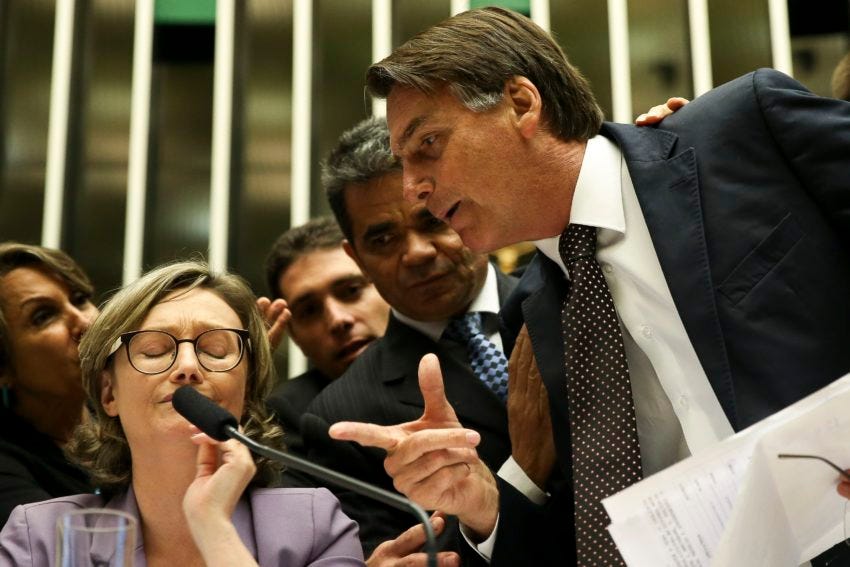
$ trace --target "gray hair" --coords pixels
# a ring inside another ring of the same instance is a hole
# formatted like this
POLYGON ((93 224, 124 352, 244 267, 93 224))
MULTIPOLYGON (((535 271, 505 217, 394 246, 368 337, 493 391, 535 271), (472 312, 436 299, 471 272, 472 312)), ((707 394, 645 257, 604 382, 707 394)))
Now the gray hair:
MULTIPOLYGON (((275 380, 275 373, 264 321, 256 306, 256 299, 247 283, 235 274, 214 272, 203 262, 180 262, 156 268, 122 289, 109 300, 80 343, 80 354, 83 385, 96 416, 76 429, 66 449, 68 456, 89 471, 94 484, 110 494, 127 489, 132 479, 132 464, 129 446, 119 419, 108 415, 101 404, 101 379, 103 371, 112 360, 112 346, 121 334, 138 329, 149 311, 173 291, 189 291, 196 288, 207 289, 217 294, 234 310, 249 333, 251 346, 245 350, 249 369, 246 387, 245 409, 239 420, 245 434, 266 445, 282 446, 282 431, 267 414, 265 400, 275 380)), ((277 483, 280 466, 264 457, 255 457, 257 472, 252 482, 259 487, 277 483)))
POLYGON ((353 243, 352 222, 345 205, 344 190, 351 183, 366 183, 393 171, 401 171, 401 165, 391 153, 388 128, 385 119, 373 117, 362 121, 342 134, 336 145, 322 165, 322 182, 331 208, 346 238, 353 243))

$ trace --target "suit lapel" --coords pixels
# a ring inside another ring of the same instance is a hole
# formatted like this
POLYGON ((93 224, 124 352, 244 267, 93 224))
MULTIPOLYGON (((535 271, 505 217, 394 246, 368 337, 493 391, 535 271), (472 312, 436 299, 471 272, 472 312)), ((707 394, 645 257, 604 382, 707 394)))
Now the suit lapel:
POLYGON ((537 364, 549 392, 563 392, 566 396, 566 388, 564 374, 564 356, 560 317, 553 315, 553 309, 558 309, 566 291, 566 282, 558 266, 539 253, 527 269, 531 276, 541 282, 539 287, 531 291, 522 303, 522 315, 527 324, 537 364))
POLYGON ((677 139, 676 135, 666 131, 605 123, 601 133, 609 138, 613 138, 624 154, 633 183, 653 244, 673 299, 695 351, 724 410, 734 427, 737 421, 732 380, 723 334, 718 317, 704 229, 702 207, 695 154, 692 147, 670 157, 677 139))
POLYGON ((418 383, 418 365, 421 358, 428 353, 435 353, 440 361, 446 395, 462 423, 474 429, 482 427, 494 431, 506 431, 506 410, 497 397, 484 386, 472 373, 468 366, 462 365, 449 355, 443 345, 435 342, 418 331, 402 323, 391 315, 385 338, 387 364, 383 367, 394 370, 382 377, 385 386, 400 403, 424 410, 424 404, 418 383))
POLYGON ((501 313, 503 324, 511 333, 510 344, 512 349, 519 330, 524 322, 527 326, 537 364, 548 392, 554 437, 563 473, 569 477, 570 434, 566 385, 564 373, 564 357, 560 318, 557 313, 566 289, 566 282, 558 266, 538 252, 529 264, 512 296, 505 304, 501 313))
MULTIPOLYGON (((501 272, 497 266, 494 266, 496 270, 499 302, 500 308, 506 305, 508 299, 517 288, 519 281, 517 277, 506 275, 501 272)), ((516 331, 506 325, 500 309, 499 316, 499 331, 502 341, 502 347, 506 357, 510 360, 510 356, 516 337, 516 331)))

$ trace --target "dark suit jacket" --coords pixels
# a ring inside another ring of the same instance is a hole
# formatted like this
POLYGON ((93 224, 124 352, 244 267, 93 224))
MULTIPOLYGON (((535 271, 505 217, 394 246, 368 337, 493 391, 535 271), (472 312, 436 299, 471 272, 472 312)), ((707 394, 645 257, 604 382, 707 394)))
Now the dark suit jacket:
POLYGON ((49 437, 37 431, 25 421, 9 411, 0 409, 0 526, 4 525, 12 510, 19 505, 77 493, 94 491, 86 473, 66 460, 62 451, 49 437))
MULTIPOLYGON (((424 404, 418 385, 418 362, 426 353, 435 353, 440 359, 447 397, 464 426, 478 431, 482 438, 478 451, 483 460, 493 469, 498 469, 510 454, 506 409, 496 396, 474 376, 468 364, 448 354, 446 345, 434 341, 391 316, 385 336, 376 342, 356 360, 344 375, 326 388, 311 404, 301 423, 309 459, 392 491, 392 482, 383 467, 384 450, 361 447, 354 443, 332 441, 327 435, 328 426, 338 421, 348 420, 390 425, 416 420, 422 415, 424 404)), ((393 538, 416 522, 412 515, 333 487, 329 487, 338 495, 346 513, 360 524, 360 534, 367 556, 381 542, 393 538)), ((500 304, 516 284, 516 279, 498 273, 500 304)))
MULTIPOLYGON (((738 431, 831 382, 850 369, 850 103, 816 97, 798 83, 774 70, 759 70, 714 89, 664 121, 658 130, 606 123, 601 133, 615 142, 623 152, 660 264, 685 328, 712 387, 733 427, 738 431)), ((570 478, 570 433, 558 308, 562 301, 564 278, 556 264, 538 254, 526 271, 518 289, 503 310, 504 323, 515 332, 526 321, 540 370, 548 390, 560 469, 570 478)), ((502 512, 493 565, 513 565, 532 541, 546 549, 538 528, 546 512, 507 489, 501 505, 502 512)), ((548 544, 553 564, 574 551, 565 547, 563 537, 548 544)), ((571 498, 563 498, 552 514, 571 519, 571 498)))
POLYGON ((300 420, 302 415, 313 400, 332 380, 318 370, 314 368, 290 380, 281 381, 272 391, 266 401, 267 408, 275 414, 278 421, 284 429, 284 439, 288 451, 302 457, 306 454, 300 429, 300 420))

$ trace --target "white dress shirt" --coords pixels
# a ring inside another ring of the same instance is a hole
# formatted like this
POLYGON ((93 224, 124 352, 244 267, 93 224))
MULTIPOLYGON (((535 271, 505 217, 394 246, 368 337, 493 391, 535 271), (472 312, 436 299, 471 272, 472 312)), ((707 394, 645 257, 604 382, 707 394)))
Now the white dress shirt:
MULTIPOLYGON (((644 475, 654 473, 693 453, 731 435, 733 430, 714 392, 690 342, 667 285, 622 154, 618 147, 604 136, 589 139, 573 198, 569 222, 597 227, 597 258, 611 293, 621 324, 635 403, 644 475), (672 453, 668 445, 679 435, 683 433, 686 446, 672 453)), ((560 258, 557 236, 534 243, 540 251, 559 265, 566 276, 566 270, 560 258)))
MULTIPOLYGON (((623 335, 633 394, 644 475, 648 476, 732 434, 733 429, 713 391, 688 337, 666 282, 637 198, 629 172, 619 148, 605 137, 597 136, 588 141, 572 202, 569 222, 597 227, 597 257, 613 299, 623 335)), ((544 503, 547 497, 510 458, 500 470, 499 476, 514 486, 534 503, 544 503)), ((558 252, 559 235, 535 242, 538 250, 558 264, 567 278, 567 272, 558 252)), ((468 542, 488 561, 491 556, 498 530, 498 519, 496 527, 488 539, 477 545, 471 543, 462 525, 462 531, 468 542)))

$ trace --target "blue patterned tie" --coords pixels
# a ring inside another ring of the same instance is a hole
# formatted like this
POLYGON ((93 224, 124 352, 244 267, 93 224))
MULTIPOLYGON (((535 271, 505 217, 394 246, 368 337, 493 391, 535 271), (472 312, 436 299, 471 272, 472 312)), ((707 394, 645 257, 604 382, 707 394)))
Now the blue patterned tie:
POLYGON ((468 312, 463 317, 452 319, 443 335, 453 340, 465 343, 467 347, 467 354, 474 374, 504 403, 507 395, 508 381, 507 360, 504 354, 484 333, 482 327, 482 318, 480 312, 468 312))

